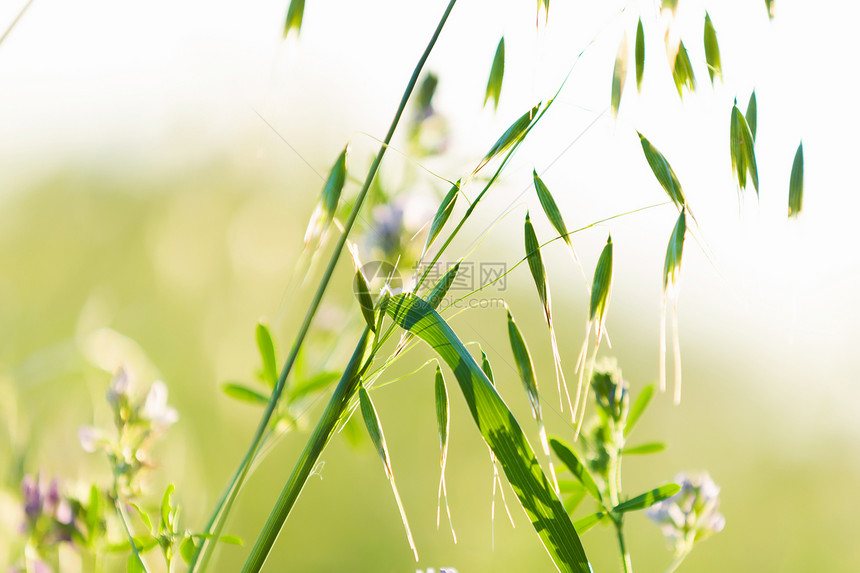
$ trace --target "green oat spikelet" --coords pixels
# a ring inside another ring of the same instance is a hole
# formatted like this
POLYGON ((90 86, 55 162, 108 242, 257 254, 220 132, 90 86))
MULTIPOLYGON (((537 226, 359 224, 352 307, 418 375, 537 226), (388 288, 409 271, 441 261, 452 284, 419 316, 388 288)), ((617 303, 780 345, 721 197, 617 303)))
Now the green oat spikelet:
POLYGON ((548 460, 549 468, 549 476, 558 495, 560 493, 555 471, 550 452, 545 427, 542 416, 538 384, 529 350, 521 333, 513 318, 510 309, 506 307, 507 315, 507 325, 510 344, 520 378, 526 391, 533 417, 537 423, 539 437, 543 451, 548 460))
POLYGON ((562 394, 563 388, 573 422, 574 413, 571 403, 569 392, 562 368, 561 359, 553 322, 551 298, 544 265, 540 251, 540 246, 528 213, 527 212, 524 225, 525 249, 528 266, 533 277, 544 312, 544 317, 549 330, 554 361, 556 372, 557 388, 559 396, 560 410, 564 412, 564 406, 562 394))
POLYGON ((505 42, 503 36, 499 42, 496 50, 486 88, 485 97, 483 104, 485 107, 488 101, 493 100, 494 111, 498 109, 504 74, 505 64, 505 42))
POLYGON ((359 384, 359 397, 360 407, 365 424, 372 441, 383 463, 385 472, 400 512, 401 519, 406 533, 409 545, 413 552, 416 563, 419 559, 417 551, 401 499, 398 492, 383 431, 375 408, 368 393, 362 384, 359 384))
POLYGON ((595 270, 590 301, 589 318, 586 324, 586 332, 584 341, 577 360, 576 370, 579 374, 574 411, 580 410, 575 434, 578 439, 584 418, 587 399, 588 385, 583 385, 583 379, 587 369, 587 380, 591 379, 594 361, 601 341, 605 331, 605 322, 611 290, 613 259, 613 244, 610 234, 601 253, 595 270), (591 330, 594 329, 595 337, 595 345, 589 360, 587 354, 591 330), (582 404, 581 411, 578 407, 582 404))
POLYGON ((800 212, 802 208, 804 169, 804 164, 802 142, 798 146, 794 159, 790 177, 788 213, 789 217, 796 217, 800 212))
POLYGON ((686 231, 686 215, 684 210, 682 209, 669 240, 665 259, 663 275, 663 290, 661 302, 660 322, 659 357, 658 377, 660 390, 665 392, 666 386, 666 319, 667 303, 671 298, 672 304, 673 347, 674 365, 674 400, 676 404, 681 402, 681 363, 677 311, 677 302, 679 291, 679 282, 684 242, 686 231))
POLYGON ((452 536, 455 544, 457 539, 452 521, 445 477, 448 449, 448 441, 450 430, 450 422, 449 417, 450 413, 447 387, 441 369, 437 363, 435 375, 435 399, 437 423, 440 439, 440 460, 441 472, 437 498, 437 531, 440 524, 441 502, 443 494, 445 499, 445 505, 452 536))

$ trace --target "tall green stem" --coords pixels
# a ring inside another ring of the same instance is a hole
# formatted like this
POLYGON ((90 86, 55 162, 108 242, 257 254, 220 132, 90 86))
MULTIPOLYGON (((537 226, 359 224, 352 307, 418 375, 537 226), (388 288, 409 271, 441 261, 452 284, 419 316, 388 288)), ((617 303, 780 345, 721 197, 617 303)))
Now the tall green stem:
POLYGON ((343 375, 314 431, 307 443, 281 493, 262 531, 250 553, 243 568, 243 573, 258 572, 263 565, 285 521, 337 425, 358 385, 362 373, 360 369, 370 330, 366 326, 364 332, 343 375))
POLYGON ((450 1, 429 42, 415 67, 385 138, 371 166, 362 188, 358 195, 336 246, 316 292, 309 306, 290 353, 287 359, 248 449, 240 465, 216 506, 206 526, 206 532, 212 536, 201 544, 191 561, 189 571, 204 570, 238 493, 258 452, 260 445, 284 388, 286 380, 302 345, 327 287, 344 246, 391 140, 426 61, 436 42, 457 0, 450 1))

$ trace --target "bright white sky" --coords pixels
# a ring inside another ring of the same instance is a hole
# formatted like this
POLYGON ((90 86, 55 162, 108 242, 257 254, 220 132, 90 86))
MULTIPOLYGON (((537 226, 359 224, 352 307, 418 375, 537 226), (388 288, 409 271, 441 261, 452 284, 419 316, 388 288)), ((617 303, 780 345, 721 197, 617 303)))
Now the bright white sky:
MULTIPOLYGON (((537 35, 533 0, 461 0, 428 66, 442 75, 438 107, 451 118, 464 149, 478 157, 513 118, 553 92, 579 52, 596 36, 535 143, 523 148, 509 177, 526 183, 533 164, 541 171, 608 107, 613 60, 623 29, 632 37, 638 15, 643 13, 648 53, 642 97, 636 95, 632 69, 617 123, 604 114, 544 177, 552 189, 578 189, 555 195, 575 226, 618 211, 618 205, 641 206, 665 199, 642 157, 634 129, 642 131, 666 155, 679 176, 716 258, 722 277, 700 256, 690 256, 685 271, 682 318, 689 312, 689 329, 712 328, 728 336, 740 325, 765 351, 758 361, 771 364, 773 383, 759 386, 772 393, 781 385, 779 363, 799 384, 827 384, 834 423, 860 437, 860 422, 847 405, 859 403, 860 261, 856 229, 860 190, 851 169, 860 154, 857 138, 856 74, 850 69, 860 11, 856 3, 777 0, 777 19, 768 23, 763 0, 707 2, 720 42, 726 84, 709 87, 701 42, 703 2, 680 0, 679 29, 689 51, 701 90, 681 104, 671 82, 653 1, 552 2, 549 29, 537 35), (758 157, 762 201, 747 200, 740 218, 728 154, 729 109, 734 96, 743 110, 753 87, 758 95, 758 157), (479 107, 495 47, 502 33, 507 39, 507 73, 497 120, 479 107), (804 213, 798 222, 785 221, 788 181, 794 152, 802 136, 806 162, 804 213)), ((272 135, 255 114, 256 108, 322 171, 348 139, 361 143, 360 130, 382 136, 409 73, 447 1, 308 0, 301 43, 280 41, 287 1, 148 0, 144 2, 37 0, 0 50, 0 193, 16 189, 28 175, 57 160, 131 154, 180 158, 251 140, 272 145, 272 135)), ((662 257, 648 254, 663 249, 674 221, 671 212, 640 218, 641 227, 612 226, 617 253, 632 276, 662 269, 662 257)), ((0 29, 13 19, 25 0, 1 0, 0 29)), ((605 228, 585 241, 586 264, 594 265, 605 228)), ((654 306, 659 286, 639 295, 631 288, 631 307, 640 302, 654 306)), ((280 145, 267 159, 306 168, 280 145)), ((788 398, 788 413, 811 396, 798 391, 788 398)))

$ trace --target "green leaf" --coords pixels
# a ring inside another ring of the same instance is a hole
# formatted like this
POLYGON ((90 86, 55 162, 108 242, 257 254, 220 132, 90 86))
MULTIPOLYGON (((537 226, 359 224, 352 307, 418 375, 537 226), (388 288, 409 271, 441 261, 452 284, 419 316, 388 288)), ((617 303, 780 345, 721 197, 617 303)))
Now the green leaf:
POLYGON ((152 522, 150 516, 137 504, 133 502, 128 502, 127 505, 135 510, 141 520, 145 526, 148 531, 153 531, 152 522))
POLYGON ((625 33, 619 45, 614 66, 611 93, 611 108, 614 116, 617 117, 618 111, 627 74, 628 43, 626 33, 625 33))
POLYGON ((745 115, 753 140, 754 141, 756 137, 757 117, 757 104, 755 91, 752 91, 745 115))
POLYGON ((88 538, 88 543, 95 541, 95 537, 102 533, 101 521, 102 501, 102 496, 97 486, 93 484, 90 489, 89 503, 86 509, 86 526, 88 538))
POLYGON ((377 413, 369 395, 363 385, 359 385, 359 395, 361 411, 369 434, 382 460, 387 477, 400 512, 401 519, 406 533, 409 545, 413 552, 416 562, 419 558, 413 538, 397 488, 384 435, 377 413))
POLYGON ((551 447, 561 461, 582 485, 586 492, 597 501, 602 504, 602 497, 599 489, 594 479, 588 469, 580 460, 575 451, 559 440, 552 438, 550 442, 551 447))
POLYGON ((241 401, 256 405, 266 405, 270 401, 268 397, 256 391, 241 384, 229 382, 221 385, 221 388, 225 395, 235 399, 241 401))
POLYGON ((262 360, 264 381, 272 388, 276 386, 278 379, 278 374, 276 358, 273 340, 269 329, 261 322, 257 324, 255 335, 257 345, 262 360))
POLYGON ((453 211, 460 189, 460 180, 458 180, 443 199, 433 219, 424 249, 427 250, 438 236, 453 211))
POLYGON ((686 202, 680 182, 668 162, 659 150, 656 149, 645 136, 637 132, 639 136, 645 157, 655 176, 670 198, 679 208, 684 206, 686 202))
POLYGON ((683 246, 686 230, 686 218, 685 209, 682 208, 681 212, 673 229, 668 245, 664 264, 663 279, 663 288, 665 292, 671 283, 676 285, 681 267, 683 250, 683 246))
POLYGON ((361 311, 365 321, 372 331, 376 331, 374 308, 373 302, 368 285, 361 268, 357 268, 353 283, 353 287, 355 295, 359 303, 361 311))
POLYGON ((636 72, 637 90, 641 92, 641 85, 644 71, 645 53, 644 31, 641 19, 641 17, 638 22, 635 44, 635 58, 636 72))
POLYGON ((172 496, 175 490, 175 484, 170 483, 165 490, 162 499, 160 509, 161 524, 159 529, 163 532, 173 532, 173 517, 171 509, 172 496))
POLYGON ((139 556, 133 553, 129 555, 127 562, 127 573, 146 573, 146 570, 139 556))
POLYGON ((532 361, 530 354, 524 339, 511 314, 510 309, 507 309, 507 322, 509 338, 512 351, 520 378, 526 391, 533 417, 539 422, 542 420, 540 400, 539 392, 532 361))
POLYGON ((300 34, 302 22, 305 3, 305 0, 291 0, 286 16, 283 37, 286 38, 291 30, 295 29, 297 35, 300 34))
POLYGON ((487 84, 484 107, 491 98, 493 100, 494 110, 498 108, 504 73, 505 63, 505 49, 504 36, 499 41, 495 54, 487 84))
POLYGON ((193 556, 194 552, 196 548, 194 538, 189 535, 187 535, 180 544, 179 548, 181 557, 186 564, 189 564, 193 556))
POLYGON ((294 385, 289 394, 289 401, 292 402, 304 397, 326 387, 339 378, 341 374, 336 371, 328 371, 320 373, 301 383, 294 385))
POLYGON ((653 385, 648 385, 640 392, 630 409, 624 431, 625 438, 628 436, 648 406, 653 396, 655 389, 653 385))
POLYGON ((578 534, 581 535, 585 533, 600 522, 605 517, 609 514, 605 512, 601 511, 586 516, 577 520, 573 524, 578 534))
POLYGON ((793 164, 790 177, 789 192, 789 202, 788 213, 789 217, 798 215, 802 208, 804 169, 804 164, 802 142, 798 146, 793 164))
POLYGON ((585 497, 586 493, 584 489, 580 486, 578 489, 572 492, 564 499, 563 503, 564 507, 568 514, 572 514, 580 504, 585 497))
POLYGON ((394 296, 386 311, 399 326, 414 333, 432 347, 454 372, 474 420, 485 441, 497 457, 507 478, 555 565, 561 571, 589 573, 589 566, 585 553, 570 519, 538 462, 534 453, 518 423, 490 381, 448 325, 425 301, 410 293, 394 296))
POLYGON ((717 75, 722 79, 721 61, 720 52, 715 30, 709 15, 706 11, 705 15, 704 34, 704 45, 707 65, 710 78, 712 84, 714 83, 714 79, 717 75))
POLYGON ((241 546, 245 544, 242 539, 237 536, 231 535, 224 535, 219 538, 221 542, 237 546, 241 546))
POLYGON ((479 171, 485 165, 494 158, 508 150, 519 140, 524 136, 532 122, 536 116, 541 104, 538 104, 518 118, 502 135, 491 148, 475 170, 474 169, 473 175, 479 171))
POLYGON ((679 96, 683 97, 683 88, 686 87, 691 91, 695 91, 696 83, 690 60, 686 49, 682 40, 680 41, 677 53, 675 57, 673 68, 673 77, 679 96))
POLYGON ((625 455, 644 455, 662 452, 666 449, 666 444, 659 442, 652 442, 630 447, 625 447, 622 453, 625 455))
POLYGON ((679 485, 675 484, 667 484, 654 489, 630 499, 615 506, 612 511, 618 513, 622 513, 644 509, 649 507, 653 504, 673 496, 681 489, 679 485))

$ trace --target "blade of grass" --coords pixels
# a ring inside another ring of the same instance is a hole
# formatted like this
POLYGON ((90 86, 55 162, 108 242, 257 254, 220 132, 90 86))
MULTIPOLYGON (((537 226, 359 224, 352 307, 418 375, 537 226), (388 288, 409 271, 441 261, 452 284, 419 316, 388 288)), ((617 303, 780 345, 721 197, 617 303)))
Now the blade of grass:
POLYGON ((534 453, 518 423, 487 377, 448 325, 425 301, 410 293, 406 293, 392 297, 386 311, 399 326, 412 332, 432 347, 454 372, 475 422, 485 441, 496 455, 511 485, 555 565, 559 570, 588 573, 589 565, 576 531, 549 481, 538 464, 534 453))
POLYGON ((802 208, 803 192, 804 164, 802 142, 798 146, 794 159, 790 177, 789 192, 789 204, 788 213, 789 217, 796 216, 799 214, 802 208))

